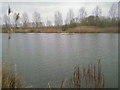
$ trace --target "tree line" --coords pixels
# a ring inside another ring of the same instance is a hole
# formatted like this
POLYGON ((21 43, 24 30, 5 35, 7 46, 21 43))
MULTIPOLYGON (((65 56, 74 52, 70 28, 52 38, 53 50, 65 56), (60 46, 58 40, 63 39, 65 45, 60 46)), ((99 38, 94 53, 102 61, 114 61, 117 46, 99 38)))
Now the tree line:
MULTIPOLYGON (((67 16, 65 20, 63 20, 63 17, 61 12, 60 11, 56 11, 54 14, 54 23, 52 23, 52 21, 48 19, 47 20, 46 22, 42 22, 41 13, 35 11, 32 16, 32 22, 30 22, 30 18, 27 12, 24 12, 20 17, 20 14, 18 13, 14 13, 12 17, 12 22, 11 19, 10 15, 7 15, 7 14, 3 16, 3 24, 4 22, 3 28, 8 28, 6 27, 11 26, 13 28, 24 28, 22 29, 28 28, 32 28, 49 27, 62 27, 62 30, 67 30, 67 28, 71 28, 79 26, 95 26, 102 27, 117 26, 118 24, 118 9, 115 4, 112 4, 110 8, 108 14, 110 15, 108 16, 102 16, 102 9, 98 6, 96 6, 93 10, 92 15, 87 15, 87 11, 86 11, 85 7, 80 8, 78 12, 78 14, 79 15, 75 16, 73 9, 69 9, 68 13, 67 11, 67 16), (20 21, 21 19, 21 23, 20 21)), ((12 11, 10 7, 9 6, 8 13, 10 14, 12 11)))

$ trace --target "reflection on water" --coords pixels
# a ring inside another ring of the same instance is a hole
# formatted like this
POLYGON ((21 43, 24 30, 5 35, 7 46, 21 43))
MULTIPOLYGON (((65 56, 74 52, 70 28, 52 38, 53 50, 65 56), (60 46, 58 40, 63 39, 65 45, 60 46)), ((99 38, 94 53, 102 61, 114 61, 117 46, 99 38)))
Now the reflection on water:
POLYGON ((12 40, 11 38, 8 42, 8 38, 7 34, 3 34, 3 61, 7 61, 12 64, 16 63, 17 65, 18 70, 22 75, 24 78, 27 85, 31 85, 34 87, 47 87, 48 82, 51 81, 59 81, 65 78, 70 79, 73 74, 73 67, 79 64, 80 67, 83 67, 91 63, 96 63, 101 58, 102 68, 105 75, 105 87, 118 87, 118 38, 117 34, 75 34, 71 35, 53 34, 29 33, 31 34, 12 34, 12 40))

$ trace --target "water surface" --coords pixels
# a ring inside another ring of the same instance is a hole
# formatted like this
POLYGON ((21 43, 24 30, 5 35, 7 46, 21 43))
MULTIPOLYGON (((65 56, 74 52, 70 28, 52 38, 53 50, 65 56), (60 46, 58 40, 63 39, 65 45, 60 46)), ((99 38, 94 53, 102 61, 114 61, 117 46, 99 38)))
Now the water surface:
POLYGON ((27 86, 33 85, 31 86, 36 87, 47 87, 48 82, 57 82, 66 78, 68 79, 73 76, 73 69, 77 64, 81 67, 86 66, 91 63, 91 64, 95 64, 100 58, 102 63, 102 68, 105 75, 105 87, 111 88, 118 87, 118 35, 116 34, 103 34, 105 33, 99 34, 77 34, 69 35, 55 34, 31 33, 27 34, 17 33, 16 34, 12 34, 12 39, 8 41, 8 36, 7 34, 3 34, 3 44, 3 48, 2 52, 3 56, 3 61, 6 62, 4 61, 11 63, 12 65, 16 63, 18 72, 22 75, 27 86))

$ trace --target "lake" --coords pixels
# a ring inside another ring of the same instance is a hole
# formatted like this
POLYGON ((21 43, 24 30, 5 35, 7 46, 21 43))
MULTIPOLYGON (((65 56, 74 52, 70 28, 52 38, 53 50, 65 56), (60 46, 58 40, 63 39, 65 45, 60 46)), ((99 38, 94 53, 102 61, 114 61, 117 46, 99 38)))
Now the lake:
POLYGON ((118 86, 118 34, 113 33, 109 34, 105 33, 85 33, 69 35, 65 35, 54 33, 56 34, 48 33, 15 33, 11 35, 12 39, 8 40, 8 34, 2 34, 2 50, 3 62, 8 62, 12 65, 17 64, 17 70, 24 79, 25 83, 26 86, 30 86, 39 88, 46 87, 47 87, 49 81, 50 82, 54 82, 56 83, 65 78, 68 79, 72 77, 73 75, 73 69, 77 64, 81 67, 87 66, 89 64, 96 64, 100 58, 102 65, 102 69, 105 76, 105 87, 110 88, 117 88, 118 86))

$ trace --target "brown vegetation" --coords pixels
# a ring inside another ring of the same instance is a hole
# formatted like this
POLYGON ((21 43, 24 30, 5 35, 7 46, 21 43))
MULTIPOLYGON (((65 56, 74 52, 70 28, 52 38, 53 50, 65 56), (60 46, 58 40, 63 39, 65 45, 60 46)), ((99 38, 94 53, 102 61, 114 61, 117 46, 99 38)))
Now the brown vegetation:
POLYGON ((77 27, 73 29, 72 28, 68 29, 68 32, 71 33, 117 33, 118 32, 118 28, 116 27, 106 27, 104 28, 92 26, 81 26, 77 27))
POLYGON ((99 65, 93 64, 95 65, 90 64, 89 63, 88 68, 83 68, 83 69, 81 72, 79 66, 76 66, 74 69, 74 73, 73 77, 74 87, 77 88, 85 87, 88 88, 104 88, 104 83, 105 85, 104 80, 104 76, 102 72, 101 71, 101 63, 99 59, 98 64, 99 65), (86 86, 82 86, 83 82, 85 85, 86 86))
POLYGON ((86 67, 84 67, 80 69, 80 67, 78 66, 74 67, 74 71, 73 76, 71 80, 67 80, 65 79, 61 81, 56 83, 54 82, 48 83, 48 88, 64 88, 68 87, 75 88, 104 88, 105 84, 104 77, 104 73, 103 75, 102 70, 101 66, 102 68, 101 63, 101 61, 99 60, 97 64, 93 64, 92 66, 92 64, 88 64, 88 67, 84 68, 86 67), (68 85, 66 84, 69 83, 68 85))
POLYGON ((21 88, 23 85, 22 77, 19 75, 16 69, 16 64, 14 68, 15 68, 14 72, 11 72, 11 65, 4 63, 2 65, 2 88, 21 88))
MULTIPOLYGON (((62 27, 45 27, 36 29, 34 28, 23 29, 19 28, 20 29, 14 29, 14 32, 17 33, 117 33, 118 31, 118 27, 106 27, 102 28, 104 27, 89 26, 77 26, 79 27, 69 28, 68 29, 64 31, 60 28, 62 27)), ((8 30, 3 28, 2 31, 3 33, 7 33, 8 30)))
MULTIPOLYGON (((84 67, 80 69, 80 67, 78 66, 74 67, 74 71, 73 76, 70 80, 65 79, 61 80, 63 81, 57 82, 54 84, 53 82, 49 82, 48 84, 48 88, 63 88, 67 87, 76 88, 104 88, 105 84, 104 78, 104 74, 102 72, 101 63, 100 59, 97 64, 88 64, 88 68, 87 66, 86 68, 84 67), (66 84, 69 83, 68 85, 66 84)), ((18 74, 16 68, 16 64, 14 67, 14 71, 12 74, 11 69, 11 65, 9 64, 3 63, 2 68, 2 88, 22 88, 23 86, 23 81, 22 77, 18 74)), ((30 85, 29 87, 25 87, 27 88, 31 88, 30 85)))

